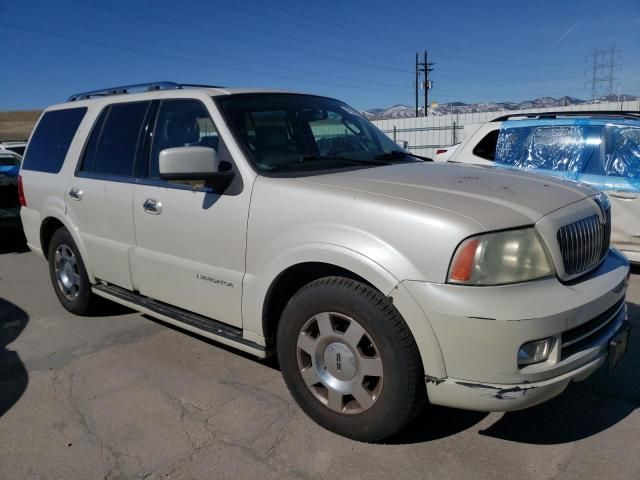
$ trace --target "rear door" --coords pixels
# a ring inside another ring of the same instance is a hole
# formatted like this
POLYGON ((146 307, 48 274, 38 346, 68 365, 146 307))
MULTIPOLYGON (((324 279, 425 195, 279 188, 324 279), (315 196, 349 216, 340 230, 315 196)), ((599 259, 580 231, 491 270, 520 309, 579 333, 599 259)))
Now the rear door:
POLYGON ((67 211, 83 240, 95 278, 132 290, 129 256, 135 245, 132 206, 135 181, 135 162, 142 157, 144 133, 150 112, 151 101, 117 103, 106 107, 100 114, 92 130, 75 173, 66 188, 66 199, 67 211))
POLYGON ((161 150, 174 147, 205 146, 216 150, 221 163, 229 169, 236 170, 233 162, 205 104, 197 99, 180 98, 160 100, 151 144, 148 179, 140 179, 135 188, 133 203, 136 245, 132 258, 132 270, 134 286, 141 294, 201 315, 236 326, 241 326, 241 307, 242 281, 245 269, 246 230, 249 208, 250 188, 243 188, 239 171, 230 186, 222 192, 202 183, 171 182, 160 179, 158 173, 158 158, 161 150))

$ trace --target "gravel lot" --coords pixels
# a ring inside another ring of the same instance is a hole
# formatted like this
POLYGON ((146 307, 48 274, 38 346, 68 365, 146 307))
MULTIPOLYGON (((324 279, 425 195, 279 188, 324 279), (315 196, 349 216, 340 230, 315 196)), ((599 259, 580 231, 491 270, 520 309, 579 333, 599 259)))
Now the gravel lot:
POLYGON ((52 478, 69 479, 116 478, 340 478, 345 480, 362 478, 549 479, 640 479, 640 327, 640 275, 632 275, 629 305, 634 329, 628 354, 611 376, 602 370, 583 383, 572 385, 561 397, 524 412, 483 414, 428 406, 409 429, 385 445, 362 444, 333 435, 312 423, 292 401, 277 369, 269 362, 262 362, 116 306, 106 306, 105 316, 81 318, 69 314, 58 304, 50 285, 45 262, 34 254, 10 244, 0 246, 0 479, 52 478))

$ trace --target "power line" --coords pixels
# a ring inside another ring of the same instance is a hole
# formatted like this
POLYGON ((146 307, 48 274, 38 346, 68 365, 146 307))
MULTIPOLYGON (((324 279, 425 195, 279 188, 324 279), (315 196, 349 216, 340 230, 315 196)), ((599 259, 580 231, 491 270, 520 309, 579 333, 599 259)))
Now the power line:
POLYGON ((389 88, 376 88, 359 85, 313 80, 297 77, 293 77, 287 74, 279 74, 225 65, 206 62, 199 60, 183 57, 158 53, 146 50, 103 42, 58 32, 43 30, 25 26, 11 24, 4 22, 0 22, 0 25, 9 28, 63 38, 83 43, 95 45, 106 48, 120 50, 142 55, 201 65, 211 68, 217 69, 234 70, 255 75, 263 75, 292 80, 306 83, 327 85, 359 90, 367 90, 384 92, 388 92, 389 88))
MULTIPOLYGON (((237 57, 216 53, 190 46, 185 46, 172 42, 164 42, 122 32, 118 32, 118 37, 131 39, 140 44, 144 43, 148 45, 152 44, 181 51, 188 50, 189 52, 203 54, 215 58, 220 58, 237 63, 244 63, 246 59, 240 59, 237 57)), ((91 31, 91 33, 101 32, 109 35, 114 34, 112 30, 98 27, 93 25, 89 27, 79 23, 56 19, 54 24, 83 28, 91 31)), ((321 72, 299 69, 295 72, 311 75, 350 81, 359 81, 359 79, 325 72, 321 72)), ((14 15, 18 15, 33 19, 39 19, 51 23, 50 17, 9 9, 5 10, 14 15)), ((250 64, 281 70, 284 67, 270 63, 251 59, 250 64)), ((399 88, 399 85, 386 82, 380 82, 372 79, 369 84, 395 88, 399 88)))
POLYGON ((294 47, 273 42, 253 39, 245 35, 238 35, 226 32, 217 31, 213 32, 211 28, 204 27, 195 23, 178 20, 168 17, 147 12, 141 12, 134 9, 110 5, 104 5, 85 0, 79 0, 80 2, 93 7, 112 11, 129 16, 134 16, 148 22, 167 25, 189 31, 203 33, 209 36, 221 37, 221 36, 229 38, 239 42, 260 45, 271 49, 285 51, 302 55, 312 56, 318 58, 327 58, 341 63, 356 64, 361 66, 378 70, 382 68, 399 72, 410 73, 408 70, 397 68, 391 66, 351 59, 347 59, 338 55, 327 53, 323 51, 311 50, 306 48, 294 47))

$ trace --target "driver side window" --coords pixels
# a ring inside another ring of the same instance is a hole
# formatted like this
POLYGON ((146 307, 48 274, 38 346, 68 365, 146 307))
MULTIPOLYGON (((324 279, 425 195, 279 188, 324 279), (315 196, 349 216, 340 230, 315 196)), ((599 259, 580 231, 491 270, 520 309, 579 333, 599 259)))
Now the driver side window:
POLYGON ((161 151, 168 148, 196 146, 213 148, 218 154, 220 141, 218 132, 204 104, 197 100, 189 99, 173 99, 161 101, 154 130, 149 173, 149 178, 159 178, 159 155, 161 151))

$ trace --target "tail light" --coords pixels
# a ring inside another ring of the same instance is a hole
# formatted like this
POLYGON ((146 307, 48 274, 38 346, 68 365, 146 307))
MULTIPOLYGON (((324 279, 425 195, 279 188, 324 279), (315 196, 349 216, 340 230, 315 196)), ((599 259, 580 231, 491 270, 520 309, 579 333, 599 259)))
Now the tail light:
POLYGON ((27 206, 26 202, 26 198, 24 194, 23 184, 22 177, 20 174, 18 177, 18 194, 20 206, 25 207, 27 206))
POLYGON ((437 149, 436 152, 436 154, 442 154, 447 152, 449 150, 445 149, 437 149))

